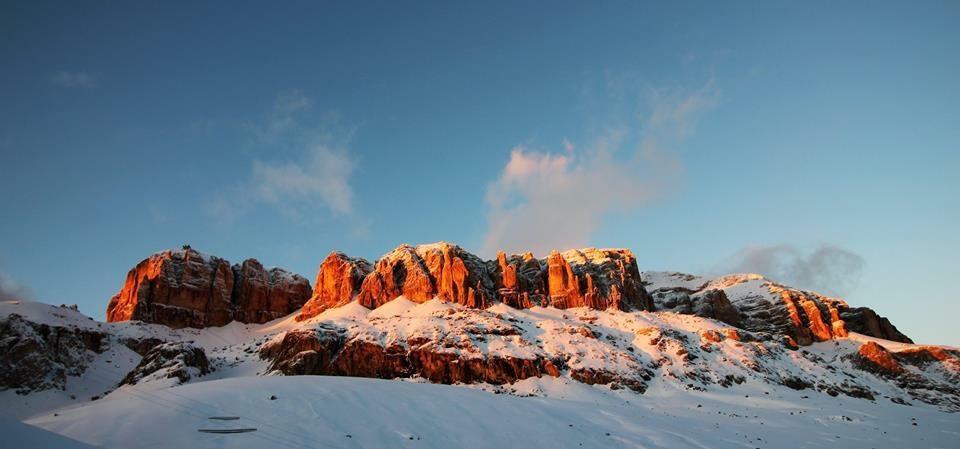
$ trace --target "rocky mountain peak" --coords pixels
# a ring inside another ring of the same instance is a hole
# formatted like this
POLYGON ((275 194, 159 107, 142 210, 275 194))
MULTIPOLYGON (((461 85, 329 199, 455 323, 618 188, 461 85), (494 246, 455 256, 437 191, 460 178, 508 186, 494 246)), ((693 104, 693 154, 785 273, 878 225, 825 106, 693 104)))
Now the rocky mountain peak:
POLYGON ((278 268, 267 269, 254 259, 249 259, 232 267, 227 260, 215 256, 204 254, 186 246, 182 249, 158 252, 143 260, 128 272, 125 283, 121 289, 109 302, 106 314, 108 322, 135 320, 166 325, 174 328, 193 327, 222 326, 234 320, 252 323, 261 323, 287 315, 300 308, 310 296, 311 291, 308 279, 278 268))

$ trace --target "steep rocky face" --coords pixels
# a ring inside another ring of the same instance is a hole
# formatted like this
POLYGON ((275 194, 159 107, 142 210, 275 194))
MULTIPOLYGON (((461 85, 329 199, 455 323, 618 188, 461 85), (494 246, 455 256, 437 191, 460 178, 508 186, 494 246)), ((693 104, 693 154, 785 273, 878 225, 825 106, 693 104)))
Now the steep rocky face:
POLYGON ((494 283, 487 270, 486 263, 478 257, 464 250, 458 246, 443 242, 435 244, 417 246, 417 251, 435 284, 436 296, 442 300, 459 304, 474 308, 483 308, 492 303, 495 298, 494 283))
POLYGON ((401 295, 415 302, 424 302, 436 297, 448 302, 452 302, 475 308, 484 308, 495 299, 494 284, 488 273, 486 264, 476 256, 467 252, 458 246, 441 242, 441 243, 417 246, 403 245, 390 252, 377 261, 372 272, 363 280, 358 298, 359 302, 366 307, 375 308, 401 295))
POLYGON ((793 345, 807 346, 815 342, 846 337, 849 332, 856 332, 875 337, 901 342, 912 343, 910 339, 901 333, 885 318, 879 317, 873 310, 866 308, 851 308, 842 300, 821 295, 814 292, 795 289, 773 282, 755 274, 739 274, 710 279, 678 273, 651 272, 644 274, 647 285, 655 302, 656 310, 666 310, 697 315, 717 319, 746 330, 786 336, 793 345), (722 292, 724 299, 717 297, 722 292))
POLYGON ((84 373, 92 358, 92 353, 101 353, 105 349, 107 334, 81 329, 54 326, 31 322, 16 314, 11 314, 0 321, 0 389, 12 388, 24 393, 30 391, 65 387, 67 376, 78 376, 84 373))
POLYGON ((492 274, 500 301, 515 308, 527 308, 537 305, 545 305, 546 295, 545 271, 539 260, 535 258, 533 254, 529 252, 523 254, 507 256, 504 252, 500 251, 495 262, 488 262, 488 271, 492 274))
POLYGON ((180 250, 169 250, 150 256, 131 270, 121 291, 110 300, 106 314, 108 322, 135 320, 166 325, 174 328, 193 327, 222 326, 234 320, 258 323, 265 322, 290 313, 300 308, 310 295, 309 281, 280 269, 266 270, 253 258, 233 267, 224 259, 202 254, 190 248, 180 250))
POLYGON ((249 323, 262 323, 285 316, 301 308, 311 295, 311 288, 308 280, 298 275, 289 273, 279 268, 265 269, 256 259, 247 259, 243 263, 233 266, 234 280, 234 290, 231 300, 234 306, 233 320, 249 323))
POLYGON ((176 328, 189 327, 222 326, 234 318, 231 300, 234 284, 234 275, 229 263, 221 258, 203 255, 192 249, 176 251, 170 250, 155 254, 144 260, 131 270, 121 291, 111 299, 106 312, 108 322, 135 320, 163 324, 176 328))
POLYGON ((581 250, 570 250, 561 254, 555 251, 547 258, 547 286, 550 305, 559 308, 586 307, 603 310, 609 308, 620 310, 653 310, 652 300, 643 288, 635 257, 629 250, 588 248, 581 250))
POLYGON ((879 316, 871 309, 864 307, 848 307, 844 303, 839 309, 839 316, 846 324, 847 329, 850 331, 898 342, 913 343, 911 339, 899 331, 887 318, 879 316))
POLYGON ((808 345, 815 341, 824 341, 832 339, 836 331, 838 338, 846 335, 845 324, 840 320, 836 305, 836 301, 830 298, 786 288, 776 285, 770 285, 770 291, 779 295, 789 315, 792 328, 784 333, 795 339, 799 345, 808 345))
POLYGON ((164 379, 177 379, 178 384, 184 383, 195 377, 206 375, 212 372, 209 362, 203 349, 188 342, 170 342, 157 345, 148 352, 134 369, 121 381, 120 385, 134 385, 144 381, 164 379))
POLYGON ((435 298, 473 308, 484 308, 500 301, 518 309, 538 305, 562 308, 585 307, 600 309, 613 308, 621 310, 652 310, 652 303, 641 283, 635 258, 629 250, 592 248, 556 253, 540 261, 531 253, 508 256, 501 251, 495 261, 485 261, 456 245, 442 242, 417 246, 403 245, 378 259, 371 270, 365 261, 334 252, 321 265, 313 297, 298 317, 302 320, 315 316, 327 308, 341 306, 355 296, 364 307, 373 309, 401 295, 418 303, 435 298))
POLYGON ((317 275, 312 296, 302 309, 296 320, 304 320, 317 315, 327 309, 342 306, 353 300, 354 296, 358 294, 364 278, 372 272, 373 268, 367 260, 360 258, 354 258, 337 251, 332 251, 322 263, 317 275))
POLYGON ((422 302, 431 299, 436 292, 433 281, 423 261, 411 245, 402 245, 384 256, 375 263, 374 271, 365 278, 362 284, 358 299, 361 304, 368 308, 375 308, 401 295, 415 302, 422 302))

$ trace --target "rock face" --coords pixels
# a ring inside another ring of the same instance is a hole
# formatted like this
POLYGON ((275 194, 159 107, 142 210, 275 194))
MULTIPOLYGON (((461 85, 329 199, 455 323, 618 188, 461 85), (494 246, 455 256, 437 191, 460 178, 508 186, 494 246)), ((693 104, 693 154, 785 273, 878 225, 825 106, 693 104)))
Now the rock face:
POLYGON ((609 308, 620 310, 653 310, 652 300, 643 288, 635 257, 628 249, 601 249, 589 248, 580 250, 570 250, 563 253, 553 252, 547 259, 547 283, 550 305, 559 308, 586 307, 602 310, 609 308))
POLYGON ((893 383, 913 398, 931 404, 937 404, 943 408, 955 412, 960 411, 960 351, 936 346, 916 346, 895 350, 890 350, 879 344, 871 341, 861 345, 856 352, 845 357, 857 369, 868 372, 893 383))
POLYGON ((228 262, 221 258, 203 255, 191 249, 177 251, 166 251, 155 254, 144 260, 131 270, 121 291, 110 300, 106 314, 108 322, 135 320, 163 324, 173 327, 199 327, 224 325, 232 320, 232 309, 231 296, 234 289, 234 279, 233 272, 228 262))
POLYGON ((805 346, 816 342, 845 337, 850 331, 899 342, 912 343, 910 339, 898 331, 886 318, 880 317, 869 308, 851 308, 843 300, 785 286, 755 274, 739 274, 710 279, 678 273, 651 272, 644 275, 655 303, 655 310, 668 310, 716 319, 752 332, 760 332, 788 337, 791 345, 805 346))
POLYGON ((486 264, 476 256, 455 245, 441 243, 417 246, 403 245, 392 251, 377 261, 372 272, 363 281, 358 298, 360 303, 369 308, 375 308, 401 295, 415 302, 424 302, 436 297, 448 302, 452 302, 475 308, 484 308, 495 299, 494 284, 487 271, 486 264))
POLYGON ((677 313, 694 315, 706 318, 711 318, 735 326, 741 326, 741 319, 739 311, 732 305, 724 291, 719 289, 707 289, 697 292, 681 289, 658 291, 651 294, 656 305, 656 310, 669 311, 677 313))
POLYGON ((527 308, 538 305, 561 308, 588 307, 597 309, 652 310, 652 303, 641 283, 636 261, 630 250, 590 248, 551 254, 547 259, 536 259, 532 253, 508 256, 500 251, 496 260, 485 261, 456 245, 441 242, 417 246, 402 245, 377 260, 372 269, 365 260, 335 252, 330 254, 320 267, 313 296, 297 318, 301 320, 310 318, 329 308, 344 305, 355 296, 361 305, 373 309, 400 296, 419 303, 435 298, 473 308, 485 308, 499 301, 516 308, 527 308))
POLYGON ((22 393, 38 390, 53 389, 64 389, 67 376, 79 376, 84 372, 92 359, 92 353, 102 353, 105 349, 107 336, 102 333, 86 330, 56 326, 31 322, 14 313, 0 321, 0 389, 10 388, 22 393))
POLYGON ((899 331, 887 318, 878 316, 874 310, 864 307, 849 308, 844 304, 839 309, 840 318, 845 322, 848 330, 875 337, 905 343, 914 343, 911 339, 899 331))
POLYGON ((366 276, 374 270, 367 260, 360 258, 352 258, 340 252, 334 251, 329 254, 321 265, 315 281, 313 294, 310 299, 303 307, 297 319, 302 320, 315 316, 327 309, 344 305, 350 302, 359 293, 361 284, 366 276))
POLYGON ((422 302, 431 299, 436 292, 434 283, 422 259, 417 253, 414 247, 407 245, 402 245, 384 256, 375 263, 374 270, 363 281, 358 299, 361 304, 368 308, 375 308, 401 295, 414 302, 422 302))
POLYGON ((135 320, 166 325, 174 328, 193 327, 222 326, 234 320, 245 322, 261 323, 289 314, 300 308, 310 296, 310 286, 306 279, 277 268, 267 271, 256 260, 250 259, 233 267, 223 258, 205 255, 187 247, 182 250, 170 250, 155 254, 144 260, 131 270, 121 291, 110 300, 106 314, 108 322, 135 320))
POLYGON ((458 246, 442 242, 437 244, 417 246, 417 252, 433 281, 437 297, 444 301, 460 304, 474 308, 484 308, 492 303, 495 299, 494 284, 488 272, 486 263, 478 257, 464 250, 458 246))
POLYGON ((502 302, 515 308, 528 308, 534 305, 544 305, 546 301, 546 285, 544 279, 544 269, 540 261, 536 259, 532 253, 528 252, 521 255, 512 255, 508 257, 502 250, 498 254, 496 262, 487 263, 491 267, 488 271, 492 273, 499 298, 502 302))
POLYGON ((884 375, 896 375, 903 372, 903 368, 886 348, 874 342, 868 342, 860 346, 854 357, 854 366, 864 370, 884 375))
POLYGON ((157 345, 146 354, 138 365, 121 381, 120 385, 134 385, 142 381, 167 378, 171 379, 176 378, 178 384, 184 383, 195 377, 206 375, 212 372, 209 362, 203 349, 190 343, 184 342, 171 342, 157 345))
POLYGON ((262 346, 259 353, 261 358, 271 362, 267 371, 287 375, 333 375, 390 379, 399 378, 420 377, 435 383, 451 384, 485 382, 496 386, 532 377, 560 376, 562 361, 551 361, 541 357, 527 358, 504 356, 488 356, 466 357, 461 354, 444 351, 429 340, 411 339, 405 342, 385 346, 360 339, 346 339, 347 331, 327 324, 315 329, 292 330, 262 346))
POLYGON ((311 291, 309 282, 303 277, 289 273, 279 268, 265 269, 256 259, 248 259, 240 264, 232 267, 234 275, 234 289, 231 301, 234 306, 233 320, 249 323, 261 323, 273 320, 287 315, 303 306, 305 299, 310 297, 311 291))

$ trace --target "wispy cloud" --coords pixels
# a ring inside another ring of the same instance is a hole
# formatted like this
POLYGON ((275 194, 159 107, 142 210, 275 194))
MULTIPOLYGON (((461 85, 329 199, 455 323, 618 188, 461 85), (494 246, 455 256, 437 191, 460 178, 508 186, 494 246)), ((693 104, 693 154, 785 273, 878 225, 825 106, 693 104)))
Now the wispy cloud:
POLYGON ((644 94, 646 112, 640 121, 626 126, 611 126, 581 149, 568 139, 563 139, 561 152, 540 151, 521 144, 514 148, 500 176, 488 186, 486 194, 488 228, 485 234, 483 252, 488 255, 502 249, 509 251, 531 250, 540 253, 556 249, 586 246, 609 212, 631 210, 668 189, 682 167, 675 147, 694 131, 701 114, 715 105, 720 95, 711 82, 693 91, 678 89, 649 90, 644 94))
POLYGON ((251 178, 241 186, 228 192, 222 192, 208 201, 205 208, 208 214, 230 222, 247 211, 251 201, 273 207, 290 219, 296 221, 308 221, 319 216, 348 216, 354 213, 354 193, 351 180, 357 161, 349 155, 348 145, 353 131, 339 128, 335 114, 326 114, 321 119, 311 122, 312 101, 300 92, 295 90, 279 94, 273 107, 263 120, 248 127, 254 134, 260 154, 251 162, 251 178), (276 156, 267 159, 267 153, 276 156))
POLYGON ((51 76, 51 82, 62 87, 75 88, 91 88, 96 87, 99 76, 93 73, 82 71, 61 71, 51 76))
POLYGON ((293 213, 302 208, 314 207, 318 202, 335 214, 350 214, 353 208, 353 191, 349 181, 355 164, 345 151, 322 144, 314 144, 300 160, 271 162, 254 161, 253 170, 254 185, 259 199, 293 213))
POLYGON ((771 279, 799 288, 817 291, 823 294, 841 296, 851 293, 858 285, 866 262, 863 258, 850 250, 827 244, 821 245, 811 252, 805 253, 790 245, 780 244, 776 245, 747 247, 740 251, 732 258, 725 271, 732 272, 748 272, 761 274, 771 279))
POLYGON ((34 299, 34 295, 29 289, 15 281, 15 280, 4 271, 0 270, 0 301, 8 301, 12 300, 31 301, 34 299))

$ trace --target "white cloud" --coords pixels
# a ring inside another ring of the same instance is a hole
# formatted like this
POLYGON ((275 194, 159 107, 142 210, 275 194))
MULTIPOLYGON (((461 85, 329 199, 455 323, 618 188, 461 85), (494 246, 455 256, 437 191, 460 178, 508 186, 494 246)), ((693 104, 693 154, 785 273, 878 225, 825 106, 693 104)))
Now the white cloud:
POLYGON ((261 139, 268 142, 272 142, 276 139, 291 138, 290 134, 301 134, 305 132, 299 120, 301 116, 310 110, 313 105, 311 100, 299 90, 292 90, 278 94, 272 110, 267 118, 265 125, 258 127, 258 133, 261 139))
POLYGON ((34 299, 32 292, 27 288, 17 282, 10 276, 6 272, 0 271, 0 301, 9 301, 13 300, 30 301, 34 299))
POLYGON ((488 227, 484 239, 483 253, 490 255, 501 249, 511 252, 530 250, 543 255, 551 250, 586 246, 609 212, 633 210, 647 200, 662 193, 676 176, 681 167, 673 146, 694 131, 700 115, 716 103, 718 95, 711 82, 696 91, 663 90, 648 92, 648 118, 633 127, 612 127, 580 151, 570 140, 562 139, 562 153, 536 151, 524 146, 514 148, 506 165, 498 178, 488 186, 486 194, 488 227))
POLYGON ((68 87, 91 88, 96 86, 98 80, 98 76, 92 73, 81 71, 74 72, 68 71, 60 71, 51 77, 51 82, 59 86, 68 87))
POLYGON ((259 154, 252 160, 250 178, 238 186, 226 189, 209 198, 204 205, 207 214, 225 222, 232 222, 258 205, 273 207, 294 222, 313 222, 333 216, 352 216, 354 211, 354 193, 351 180, 357 162, 350 156, 347 145, 353 131, 337 128, 335 114, 321 114, 320 120, 311 115, 312 101, 300 91, 294 90, 279 94, 272 108, 259 123, 249 125, 247 129, 255 136, 255 145, 259 154))
POLYGON ((253 171, 253 183, 258 198, 268 203, 279 207, 291 214, 298 215, 301 209, 313 207, 318 203, 323 205, 335 214, 351 214, 353 206, 353 191, 349 182, 355 164, 344 150, 334 149, 322 144, 316 144, 307 150, 307 154, 302 159, 295 161, 283 161, 271 163, 254 160, 253 171))
POLYGON ((806 254, 792 246, 781 244, 777 245, 747 247, 739 252, 733 258, 726 271, 758 273, 776 281, 798 288, 817 291, 824 294, 842 296, 848 294, 858 286, 865 263, 864 259, 852 251, 828 244, 823 244, 811 252, 806 254))

